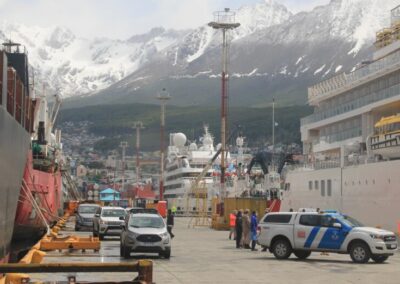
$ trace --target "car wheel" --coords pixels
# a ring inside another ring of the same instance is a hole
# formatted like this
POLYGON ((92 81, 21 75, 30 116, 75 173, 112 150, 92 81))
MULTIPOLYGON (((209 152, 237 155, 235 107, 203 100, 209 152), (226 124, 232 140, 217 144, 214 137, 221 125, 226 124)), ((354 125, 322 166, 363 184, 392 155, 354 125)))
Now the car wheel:
POLYGON ((311 251, 301 250, 295 250, 294 253, 295 256, 300 259, 304 259, 308 258, 311 254, 311 251))
POLYGON ((283 239, 278 239, 278 240, 274 242, 272 247, 272 251, 274 255, 277 259, 288 259, 292 252, 292 248, 290 244, 287 240, 283 239))
POLYGON ((357 242, 353 244, 350 249, 350 255, 353 262, 358 263, 367 263, 369 260, 371 255, 369 247, 364 243, 360 242, 357 242))
POLYGON ((122 257, 126 259, 128 259, 130 256, 131 251, 130 250, 128 247, 124 246, 121 245, 121 249, 122 257))
POLYGON ((372 255, 371 257, 374 262, 378 263, 382 263, 386 261, 389 257, 390 256, 378 255, 372 255))
POLYGON ((98 237, 98 233, 96 231, 94 225, 93 227, 93 237, 98 237))
POLYGON ((170 259, 171 253, 171 249, 168 249, 164 252, 159 253, 159 256, 162 257, 167 258, 165 259, 170 259))

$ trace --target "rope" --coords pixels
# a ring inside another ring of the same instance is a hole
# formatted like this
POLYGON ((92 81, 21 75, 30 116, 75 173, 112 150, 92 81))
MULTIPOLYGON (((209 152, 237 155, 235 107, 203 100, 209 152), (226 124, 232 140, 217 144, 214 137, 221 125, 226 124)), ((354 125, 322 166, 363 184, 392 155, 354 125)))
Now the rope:
POLYGON ((47 222, 47 221, 42 213, 40 208, 34 197, 30 191, 29 188, 26 183, 25 180, 22 180, 23 184, 21 188, 23 189, 27 197, 32 201, 32 205, 34 208, 39 214, 38 214, 39 216, 42 220, 47 229, 47 235, 50 231, 50 228, 47 222))

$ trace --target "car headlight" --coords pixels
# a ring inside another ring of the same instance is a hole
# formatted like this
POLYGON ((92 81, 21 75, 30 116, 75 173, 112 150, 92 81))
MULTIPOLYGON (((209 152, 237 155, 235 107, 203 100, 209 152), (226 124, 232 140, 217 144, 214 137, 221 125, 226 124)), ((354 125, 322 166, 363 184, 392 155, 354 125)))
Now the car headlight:
POLYGON ((376 240, 380 240, 384 241, 384 236, 383 235, 371 234, 370 233, 371 238, 376 240))
POLYGON ((165 232, 159 235, 163 238, 165 238, 169 236, 169 233, 167 232, 165 232))
POLYGON ((100 224, 105 225, 107 224, 107 221, 101 220, 100 219, 100 224))

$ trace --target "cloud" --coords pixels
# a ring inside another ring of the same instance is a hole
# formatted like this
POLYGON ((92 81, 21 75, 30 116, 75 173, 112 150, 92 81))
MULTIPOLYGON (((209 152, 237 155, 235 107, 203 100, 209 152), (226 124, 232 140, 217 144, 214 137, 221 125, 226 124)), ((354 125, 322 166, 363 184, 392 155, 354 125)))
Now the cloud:
MULTIPOLYGON (((87 38, 100 37, 106 37, 118 39, 125 39, 135 34, 144 33, 154 27, 161 26, 168 28, 181 29, 193 28, 206 23, 212 19, 212 12, 227 7, 237 10, 240 6, 253 4, 264 0, 137 0, 22 0, 0 0, 0 19, 23 24, 45 27, 65 26, 73 31, 76 35, 87 38)), ((318 4, 324 4, 329 0, 275 0, 284 4, 293 11, 308 9, 318 4)))

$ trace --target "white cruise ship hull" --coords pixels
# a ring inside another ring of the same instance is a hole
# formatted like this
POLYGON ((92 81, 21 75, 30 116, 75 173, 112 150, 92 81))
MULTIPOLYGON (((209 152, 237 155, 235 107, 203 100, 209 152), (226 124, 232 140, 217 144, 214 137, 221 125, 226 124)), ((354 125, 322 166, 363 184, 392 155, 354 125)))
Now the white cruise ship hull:
POLYGON ((298 169, 288 172, 286 178, 285 182, 290 184, 290 188, 283 193, 283 197, 281 211, 297 210, 300 208, 314 208, 338 210, 345 214, 355 217, 366 225, 381 227, 396 232, 400 229, 400 160, 390 161, 338 168, 315 170, 298 169), (328 179, 331 188, 329 196, 327 189, 328 179), (321 185, 321 180, 324 180, 324 192, 322 192, 321 185), (315 188, 315 180, 318 184, 318 189, 315 188), (313 183, 310 190, 310 180, 313 183))

